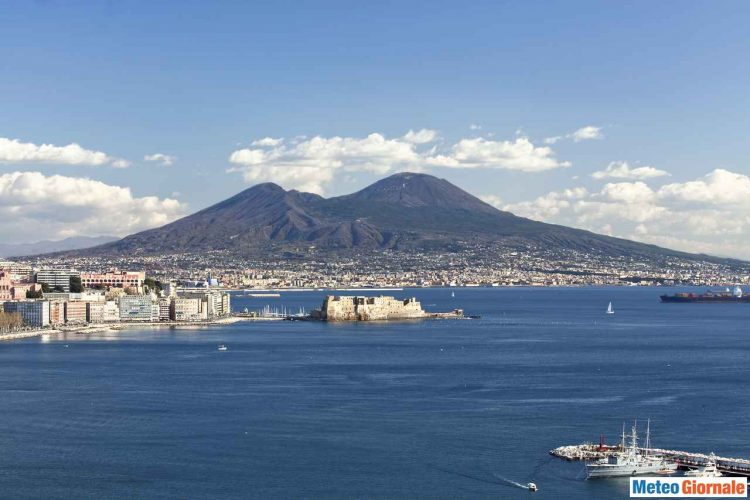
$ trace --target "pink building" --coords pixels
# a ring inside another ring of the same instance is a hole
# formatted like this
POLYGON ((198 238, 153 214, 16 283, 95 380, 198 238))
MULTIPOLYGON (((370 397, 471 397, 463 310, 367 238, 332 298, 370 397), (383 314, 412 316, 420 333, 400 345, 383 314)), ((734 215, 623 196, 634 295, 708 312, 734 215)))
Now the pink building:
POLYGON ((26 297, 26 292, 29 291, 36 292, 41 291, 41 285, 34 283, 26 283, 14 282, 13 287, 11 292, 12 300, 24 300, 26 297))
POLYGON ((65 313, 64 302, 60 301, 50 301, 50 325, 59 325, 65 323, 65 313))
POLYGON ((64 303, 65 323, 87 323, 87 306, 86 302, 67 301, 64 303))
POLYGON ((6 301, 12 299, 12 291, 13 285, 12 283, 10 269, 0 269, 0 301, 6 301))

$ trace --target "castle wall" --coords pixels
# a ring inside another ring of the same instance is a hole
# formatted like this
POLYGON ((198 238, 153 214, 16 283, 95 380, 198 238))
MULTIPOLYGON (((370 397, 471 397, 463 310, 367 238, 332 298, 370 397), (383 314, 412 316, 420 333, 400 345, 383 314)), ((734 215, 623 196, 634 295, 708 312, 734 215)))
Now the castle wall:
POLYGON ((349 296, 327 296, 321 310, 322 319, 330 321, 370 321, 396 319, 408 319, 425 317, 425 313, 422 309, 420 303, 414 298, 399 300, 389 296, 373 297, 349 296))

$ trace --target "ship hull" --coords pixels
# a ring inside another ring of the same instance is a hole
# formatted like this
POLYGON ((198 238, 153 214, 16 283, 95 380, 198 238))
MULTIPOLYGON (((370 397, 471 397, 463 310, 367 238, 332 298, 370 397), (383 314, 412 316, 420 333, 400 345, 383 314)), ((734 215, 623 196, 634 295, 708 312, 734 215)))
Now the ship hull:
POLYGON ((750 296, 734 297, 736 296, 718 296, 696 295, 663 295, 659 297, 663 303, 750 303, 750 296))
POLYGON ((651 474, 656 474, 664 469, 664 465, 657 463, 650 463, 646 464, 619 464, 615 465, 605 464, 586 465, 587 474, 587 478, 591 479, 598 478, 626 477, 638 475, 651 474))

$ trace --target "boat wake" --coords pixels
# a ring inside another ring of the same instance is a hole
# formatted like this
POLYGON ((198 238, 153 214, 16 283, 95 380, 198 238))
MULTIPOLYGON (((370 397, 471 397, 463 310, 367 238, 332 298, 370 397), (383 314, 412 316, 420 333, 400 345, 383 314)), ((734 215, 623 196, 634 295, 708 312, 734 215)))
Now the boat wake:
POLYGON ((492 484, 528 490, 530 485, 517 482, 496 474, 493 472, 489 472, 489 474, 484 474, 481 470, 477 471, 482 475, 476 475, 465 473, 459 471, 446 469, 435 467, 437 469, 444 472, 489 484, 492 484))
POLYGON ((526 490, 528 489, 528 484, 523 484, 512 480, 501 476, 494 473, 492 473, 493 476, 504 484, 526 490))

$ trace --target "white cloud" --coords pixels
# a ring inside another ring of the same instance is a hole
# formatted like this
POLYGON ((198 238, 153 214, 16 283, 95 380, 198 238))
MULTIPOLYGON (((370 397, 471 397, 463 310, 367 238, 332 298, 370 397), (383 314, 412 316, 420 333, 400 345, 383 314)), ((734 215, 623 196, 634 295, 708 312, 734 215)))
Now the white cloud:
POLYGON ((238 150, 230 155, 229 161, 235 165, 228 171, 241 172, 248 183, 268 180, 315 193, 322 193, 326 184, 332 181, 335 170, 350 171, 368 171, 383 174, 397 168, 408 168, 419 169, 423 160, 416 150, 416 144, 399 139, 386 139, 382 134, 374 133, 364 138, 338 137, 325 138, 320 136, 287 143, 282 140, 279 144, 238 150))
POLYGON ((535 220, 548 221, 552 219, 562 211, 570 208, 575 201, 588 196, 588 191, 582 187, 577 188, 568 189, 558 192, 551 192, 535 199, 535 200, 505 205, 502 210, 510 211, 517 215, 527 217, 535 220))
POLYGON ((598 127, 589 125, 578 129, 571 133, 564 135, 549 137, 542 141, 546 144, 554 144, 564 139, 571 139, 575 142, 579 142, 587 140, 600 139, 604 137, 601 131, 601 127, 598 127))
POLYGON ((577 130, 571 134, 574 142, 578 142, 588 140, 599 139, 604 138, 600 127, 592 126, 586 126, 577 130))
POLYGON ((639 181, 631 183, 626 182, 618 183, 609 183, 604 186, 601 191, 600 196, 608 201, 615 202, 621 202, 629 204, 645 203, 649 203, 654 200, 655 192, 644 183, 639 181))
POLYGON ((110 164, 114 168, 122 169, 123 168, 127 168, 130 166, 131 162, 127 160, 123 159, 113 159, 110 164))
POLYGON ((482 195, 478 196, 482 201, 499 209, 503 206, 503 202, 501 198, 496 195, 488 194, 486 195, 482 195))
POLYGON ((167 198, 163 199, 154 196, 134 197, 129 188, 110 185, 92 179, 56 175, 46 176, 39 172, 13 172, 0 175, 0 240, 20 242, 62 238, 73 235, 124 235, 165 224, 184 214, 186 207, 176 200, 167 198))
POLYGON ((415 132, 410 130, 404 135, 403 139, 407 142, 415 144, 423 144, 433 142, 437 137, 437 131, 428 129, 422 129, 415 132))
POLYGON ((670 176, 669 172, 649 166, 637 167, 631 168, 627 162, 623 161, 616 161, 611 163, 603 170, 592 173, 592 178, 599 180, 607 178, 625 179, 642 180, 664 176, 670 176))
POLYGON ((42 144, 24 143, 19 140, 0 137, 0 162, 16 164, 54 164, 84 166, 95 166, 110 165, 116 168, 124 168, 130 165, 129 161, 110 156, 103 152, 85 149, 76 143, 72 143, 65 146, 57 146, 49 144, 42 144))
POLYGON ((411 130, 401 138, 389 139, 376 132, 363 138, 349 137, 329 137, 297 138, 291 141, 262 139, 252 143, 252 147, 237 150, 230 154, 229 160, 233 165, 228 171, 241 173, 247 182, 273 181, 289 187, 323 194, 327 185, 340 176, 334 172, 348 172, 365 171, 383 174, 400 170, 422 170, 432 167, 463 168, 493 168, 535 172, 570 166, 569 162, 559 161, 550 147, 536 147, 528 138, 520 137, 512 141, 494 141, 481 138, 465 139, 440 151, 437 145, 428 145, 438 139, 437 132, 426 128, 415 132, 411 130))
POLYGON ((527 137, 520 137, 512 141, 496 141, 479 138, 463 139, 453 146, 447 154, 439 155, 425 159, 426 164, 436 166, 456 168, 493 168, 531 172, 537 172, 570 166, 570 162, 562 162, 556 159, 553 151, 548 147, 536 147, 527 137))
POLYGON ((473 123, 469 125, 469 129, 472 130, 476 131, 477 130, 481 130, 483 126, 476 124, 473 123))
POLYGON ((722 169, 717 169, 700 179, 684 183, 676 183, 663 186, 660 190, 661 197, 685 202, 707 204, 722 207, 729 205, 737 206, 746 209, 750 208, 750 179, 747 175, 735 173, 722 169))
POLYGON ((160 164, 164 166, 169 166, 173 165, 176 160, 175 156, 168 155, 160 153, 155 153, 153 154, 144 156, 144 160, 150 162, 155 162, 160 164))
POLYGON ((265 147, 266 146, 277 146, 283 142, 283 138, 278 138, 267 137, 254 141, 250 144, 253 146, 265 147))
POLYGON ((582 188, 550 192, 534 200, 504 205, 504 209, 533 219, 562 224, 631 239, 691 252, 699 252, 750 259, 750 176, 718 169, 696 180, 669 184, 655 190, 642 181, 609 183, 596 192, 589 192, 582 188))

